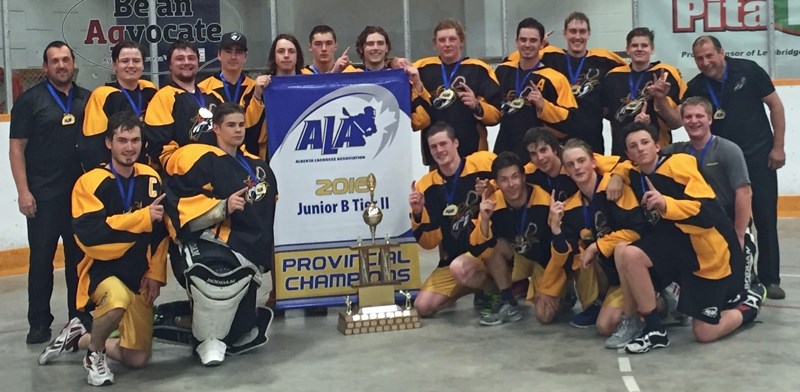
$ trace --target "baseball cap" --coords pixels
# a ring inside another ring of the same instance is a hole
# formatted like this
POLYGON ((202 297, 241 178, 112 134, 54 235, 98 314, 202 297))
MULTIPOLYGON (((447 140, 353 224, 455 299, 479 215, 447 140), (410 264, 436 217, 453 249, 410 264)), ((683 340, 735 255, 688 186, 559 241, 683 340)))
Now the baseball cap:
POLYGON ((238 32, 230 32, 223 35, 221 39, 220 46, 222 49, 237 45, 246 51, 247 51, 247 42, 246 38, 242 33, 238 32))

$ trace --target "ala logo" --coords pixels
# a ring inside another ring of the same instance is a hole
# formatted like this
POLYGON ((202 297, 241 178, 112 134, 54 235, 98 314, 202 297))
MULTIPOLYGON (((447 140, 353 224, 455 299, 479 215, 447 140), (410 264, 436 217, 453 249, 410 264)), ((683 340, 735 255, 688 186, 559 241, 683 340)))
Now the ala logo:
POLYGON ((382 86, 370 84, 361 84, 343 87, 321 97, 312 104, 295 120, 279 150, 290 147, 298 155, 309 161, 320 161, 374 158, 394 141, 400 123, 399 119, 402 112, 394 95, 382 86))

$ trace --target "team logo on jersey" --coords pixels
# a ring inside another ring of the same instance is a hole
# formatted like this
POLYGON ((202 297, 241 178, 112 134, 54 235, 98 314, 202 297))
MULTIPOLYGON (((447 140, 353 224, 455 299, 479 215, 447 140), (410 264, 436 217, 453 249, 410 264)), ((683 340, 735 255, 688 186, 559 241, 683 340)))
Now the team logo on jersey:
POLYGON ((393 142, 398 129, 401 110, 395 97, 390 91, 381 86, 367 84, 344 87, 321 97, 300 115, 291 127, 282 146, 292 146, 299 155, 305 152, 311 155, 336 156, 322 160, 346 160, 373 158, 393 142))
POLYGON ((575 84, 571 86, 571 89, 575 98, 580 98, 587 95, 599 87, 600 81, 600 70, 596 68, 589 68, 586 73, 580 75, 575 84))
POLYGON ((528 253, 534 246, 539 244, 538 231, 538 227, 535 222, 529 222, 524 232, 516 236, 513 245, 512 245, 516 253, 520 255, 524 255, 528 253))
POLYGON ((216 105, 212 104, 208 108, 200 108, 197 115, 192 120, 194 124, 189 132, 189 139, 195 142, 199 140, 202 134, 212 132, 213 124, 212 125, 213 116, 212 112, 216 105))
POLYGON ((249 175, 244 181, 244 183, 248 188, 244 196, 246 202, 252 204, 261 200, 265 197, 269 189, 270 184, 266 182, 267 174, 263 167, 257 166, 255 169, 256 179, 252 179, 249 175))
POLYGON ((463 231, 472 223, 472 220, 476 218, 479 210, 480 197, 478 193, 471 189, 467 194, 464 202, 458 206, 456 214, 450 217, 451 219, 451 233, 453 238, 458 238, 463 231))
POLYGON ((743 76, 734 86, 733 89, 734 92, 741 90, 745 85, 747 81, 746 77, 743 76))

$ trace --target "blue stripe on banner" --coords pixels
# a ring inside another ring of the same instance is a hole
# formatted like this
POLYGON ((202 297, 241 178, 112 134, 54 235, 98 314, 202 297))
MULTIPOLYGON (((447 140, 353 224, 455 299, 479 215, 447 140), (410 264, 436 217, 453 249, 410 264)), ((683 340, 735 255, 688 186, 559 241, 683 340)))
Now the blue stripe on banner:
MULTIPOLYGON (((276 308, 282 310, 296 309, 312 307, 332 307, 345 306, 346 300, 346 296, 331 296, 329 297, 320 297, 286 300, 278 300, 276 303, 276 308)), ((406 300, 405 296, 395 292, 395 303, 402 307, 406 300)), ((420 290, 408 290, 412 295, 412 304, 420 290)), ((351 301, 353 305, 358 304, 358 295, 351 295, 351 301)))

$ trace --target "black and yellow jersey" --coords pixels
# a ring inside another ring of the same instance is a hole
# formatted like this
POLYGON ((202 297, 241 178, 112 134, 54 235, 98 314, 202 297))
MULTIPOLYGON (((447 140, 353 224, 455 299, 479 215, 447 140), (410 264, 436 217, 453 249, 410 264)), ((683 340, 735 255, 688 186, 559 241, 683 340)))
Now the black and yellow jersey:
MULTIPOLYGON (((664 155, 659 158, 659 163, 654 173, 646 176, 652 183, 656 190, 664 196, 666 203, 666 210, 657 223, 672 225, 689 237, 696 257, 692 258, 692 265, 686 266, 696 275, 702 278, 716 280, 726 277, 731 274, 731 254, 727 237, 734 233, 732 223, 716 200, 714 191, 707 183, 697 168, 697 161, 692 155, 679 153, 671 155, 664 155)), ((625 162, 630 168, 628 174, 630 183, 637 200, 641 200, 643 195, 648 189, 643 175, 635 165, 625 162)))
POLYGON ((268 270, 272 267, 272 251, 274 243, 273 227, 278 190, 274 174, 266 162, 240 149, 235 158, 215 146, 200 144, 191 144, 177 149, 165 166, 165 171, 171 176, 166 188, 167 197, 166 210, 172 221, 171 233, 178 241, 191 241, 197 239, 207 228, 220 240, 255 264, 268 270), (224 212, 207 227, 193 227, 192 222, 218 208, 226 212, 226 198, 246 187, 248 189, 244 196, 247 202, 243 211, 237 211, 229 215, 224 212))
POLYGON ((424 195, 425 204, 420 221, 411 217, 411 227, 418 244, 425 249, 432 249, 441 244, 440 248, 443 254, 439 267, 447 266, 459 255, 469 252, 478 258, 488 249, 488 243, 473 247, 470 242, 470 236, 477 222, 480 200, 480 196, 475 190, 475 180, 491 178, 491 164, 495 157, 494 153, 482 151, 461 159, 459 170, 452 177, 444 177, 439 170, 429 172, 416 183, 416 189, 424 195))
POLYGON ((423 159, 424 164, 434 164, 427 142, 427 131, 431 124, 441 121, 448 123, 455 130, 459 143, 458 151, 461 156, 467 156, 477 151, 488 150, 487 132, 486 127, 498 124, 500 120, 500 111, 501 95, 498 82, 493 69, 483 61, 476 59, 464 58, 453 64, 442 64, 440 57, 429 57, 418 60, 413 64, 418 70, 424 89, 423 93, 412 92, 412 129, 421 131, 423 159), (479 116, 463 104, 456 94, 450 99, 445 99, 441 95, 445 90, 444 74, 449 80, 451 89, 455 92, 459 92, 459 87, 463 82, 473 91, 481 106, 483 113, 479 116), (449 105, 445 102, 453 101, 449 105))
POLYGON ((647 112, 650 116, 651 124, 659 129, 659 142, 661 146, 666 146, 672 142, 671 128, 659 115, 655 108, 652 98, 644 90, 665 71, 667 80, 671 85, 667 99, 671 107, 676 107, 680 101, 686 89, 686 85, 676 67, 658 62, 653 62, 649 68, 641 72, 632 71, 628 64, 617 67, 608 72, 603 81, 603 104, 605 108, 605 115, 611 124, 612 136, 612 154, 616 155, 625 156, 624 141, 621 136, 621 131, 624 126, 634 122, 636 116, 647 102, 647 112))
POLYGON ((262 127, 261 121, 264 119, 264 103, 254 98, 254 92, 256 84, 255 80, 243 74, 240 75, 240 90, 238 96, 236 93, 236 82, 233 83, 227 82, 227 90, 220 74, 214 74, 197 84, 204 91, 213 91, 226 102, 233 100, 245 109, 245 125, 246 129, 245 140, 245 144, 247 151, 255 155, 259 154, 257 145, 262 127))
MULTIPOLYGON (((83 125, 82 133, 79 137, 77 145, 84 171, 88 171, 110 161, 110 153, 105 144, 104 134, 108 127, 108 120, 113 114, 123 111, 130 111, 143 119, 149 104, 157 90, 152 82, 145 80, 139 80, 137 88, 133 90, 125 89, 115 82, 101 86, 93 91, 87 103, 83 125)), ((139 163, 147 163, 147 154, 140 154, 139 163)))
POLYGON ((532 127, 544 125, 553 130, 560 140, 566 139, 568 135, 572 135, 572 129, 579 129, 582 125, 576 122, 575 113, 577 109, 577 103, 570 89, 569 83, 564 76, 555 70, 537 63, 534 69, 525 70, 519 69, 519 61, 508 61, 498 66, 495 71, 499 84, 502 96, 501 109, 502 115, 499 132, 494 147, 494 152, 499 153, 505 151, 515 152, 523 162, 528 162, 529 156, 523 141, 525 132, 532 127), (525 99, 534 86, 540 91, 544 100, 544 106, 541 114, 537 114, 536 108, 525 99), (515 102, 516 98, 521 98, 523 105, 519 108, 515 102))
POLYGON ((79 279, 77 294, 77 308, 84 307, 99 283, 111 276, 116 277, 135 293, 139 291, 143 275, 166 285, 166 262, 168 239, 165 223, 151 221, 149 206, 162 192, 159 175, 147 165, 135 163, 133 176, 127 179, 119 178, 107 167, 98 167, 82 175, 75 184, 72 194, 72 223, 76 242, 86 254, 77 267, 79 279), (130 198, 130 203, 126 206, 126 199, 130 198))
MULTIPOLYGON (((559 201, 564 201, 579 191, 577 186, 567 173, 565 168, 562 167, 558 175, 554 177, 550 177, 547 173, 537 168, 534 163, 530 162, 525 165, 526 183, 533 184, 543 189, 549 196, 555 189, 555 199, 559 201)), ((596 171, 601 175, 612 172, 616 167, 621 157, 610 155, 602 155, 594 152, 593 156, 597 164, 596 171)), ((625 172, 614 174, 625 175, 625 172)))
POLYGON ((164 167, 171 154, 178 148, 191 143, 202 143, 210 145, 216 145, 216 138, 210 126, 195 126, 203 122, 198 112, 201 107, 211 110, 217 105, 224 101, 215 91, 204 91, 199 86, 195 86, 195 92, 191 94, 173 82, 159 89, 153 98, 145 117, 147 129, 143 134, 147 142, 147 154, 153 163, 160 162, 160 167, 164 167))

